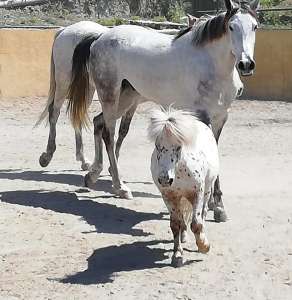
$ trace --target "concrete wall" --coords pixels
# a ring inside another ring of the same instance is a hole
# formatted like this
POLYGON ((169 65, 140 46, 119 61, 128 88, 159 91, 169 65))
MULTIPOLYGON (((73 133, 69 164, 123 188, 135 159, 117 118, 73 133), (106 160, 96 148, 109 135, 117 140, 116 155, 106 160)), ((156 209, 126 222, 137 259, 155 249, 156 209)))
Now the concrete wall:
MULTIPOLYGON (((38 29, 0 29, 0 98, 31 96, 46 96, 49 88, 49 80, 50 56, 52 43, 56 30, 48 29, 36 30, 38 29)), ((256 60, 256 70, 254 76, 247 78, 243 78, 245 85, 245 90, 244 97, 248 98, 272 100, 287 100, 292 101, 292 30, 258 30, 257 36, 255 56, 256 60)))
POLYGON ((243 97, 246 98, 270 100, 283 100, 292 101, 292 30, 258 30, 256 38, 256 46, 255 51, 256 69, 254 74, 252 77, 242 78, 245 85, 245 91, 243 97))
POLYGON ((43 96, 47 95, 49 84, 50 56, 52 44, 56 30, 48 29, 38 30, 40 29, 0 29, 0 99, 4 98, 21 96, 43 96))

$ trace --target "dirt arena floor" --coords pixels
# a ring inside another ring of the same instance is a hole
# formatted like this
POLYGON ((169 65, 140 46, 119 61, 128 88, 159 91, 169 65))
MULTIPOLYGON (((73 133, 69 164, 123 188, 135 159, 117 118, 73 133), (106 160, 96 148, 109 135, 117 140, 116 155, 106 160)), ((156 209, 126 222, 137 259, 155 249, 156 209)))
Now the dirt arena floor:
MULTIPOLYGON (((245 300, 260 299, 281 300, 292 298, 292 103, 277 102, 235 101, 220 143, 222 186, 229 222, 214 224, 212 214, 208 214, 207 232, 211 247, 209 254, 205 255, 197 253, 194 239, 190 233, 185 249, 186 264, 177 270, 169 265, 172 252, 172 236, 165 207, 152 181, 150 171, 150 157, 153 146, 147 141, 146 134, 148 105, 141 107, 136 115, 130 132, 122 149, 120 163, 123 177, 133 192, 134 200, 125 200, 114 198, 111 192, 111 180, 107 172, 107 160, 102 176, 93 190, 82 189, 84 172, 80 171, 80 165, 75 160, 75 146, 73 130, 63 112, 57 130, 57 150, 51 164, 44 170, 39 165, 37 160, 46 147, 48 129, 43 126, 33 130, 33 125, 44 105, 46 98, 8 99, 0 101, 0 300, 25 299, 184 299, 245 300)), ((92 130, 85 133, 85 149, 89 158, 93 157, 92 130)), ((92 115, 99 105, 95 102, 91 108, 92 115)))

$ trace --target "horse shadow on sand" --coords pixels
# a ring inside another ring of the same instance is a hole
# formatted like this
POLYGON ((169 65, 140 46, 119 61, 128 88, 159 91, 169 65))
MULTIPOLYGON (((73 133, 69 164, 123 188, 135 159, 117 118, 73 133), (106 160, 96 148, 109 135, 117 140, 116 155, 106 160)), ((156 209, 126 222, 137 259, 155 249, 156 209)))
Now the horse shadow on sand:
POLYGON ((64 213, 79 216, 90 225, 95 226, 96 232, 100 233, 121 234, 136 236, 147 236, 151 233, 147 233, 140 229, 132 228, 143 221, 154 220, 160 220, 164 218, 165 213, 158 213, 140 212, 130 209, 107 203, 102 203, 92 200, 88 197, 84 196, 80 200, 75 193, 58 191, 53 191, 51 192, 39 190, 22 190, 20 191, 8 191, 0 193, 0 199, 2 202, 37 208, 47 209, 59 213, 64 213))
MULTIPOLYGON (((29 181, 57 183, 60 184, 66 184, 79 187, 84 187, 84 177, 83 175, 68 173, 57 173, 46 171, 36 171, 16 169, 5 169, 0 171, 0 179, 19 180, 29 181)), ((101 176, 93 186, 91 186, 91 190, 108 193, 112 193, 112 183, 111 178, 107 179, 108 176, 101 176)), ((148 192, 132 191, 133 197, 138 198, 162 198, 159 195, 148 192)), ((152 182, 144 181, 146 182, 128 182, 132 184, 137 184, 152 185, 152 182)), ((99 198, 109 198, 113 196, 108 195, 99 198)))

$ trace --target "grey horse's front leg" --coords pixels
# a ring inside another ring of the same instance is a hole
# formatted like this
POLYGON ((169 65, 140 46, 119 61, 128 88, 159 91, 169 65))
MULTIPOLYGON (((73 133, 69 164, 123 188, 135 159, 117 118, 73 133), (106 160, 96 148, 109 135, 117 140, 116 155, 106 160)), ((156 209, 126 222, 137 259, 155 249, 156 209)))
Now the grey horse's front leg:
MULTIPOLYGON (((214 220, 217 222, 226 222, 228 218, 225 210, 222 198, 223 193, 222 192, 220 188, 220 184, 219 175, 216 180, 214 185, 213 196, 213 201, 209 202, 209 208, 214 211, 214 220)), ((217 132, 215 132, 215 137, 218 145, 219 140, 223 127, 227 120, 227 115, 226 115, 222 122, 222 123, 217 132)))
POLYGON ((219 175, 216 179, 214 186, 214 194, 213 192, 214 204, 213 210, 214 212, 214 220, 217 222, 226 222, 227 220, 227 215, 224 206, 222 198, 223 193, 222 192, 220 188, 220 184, 219 175))

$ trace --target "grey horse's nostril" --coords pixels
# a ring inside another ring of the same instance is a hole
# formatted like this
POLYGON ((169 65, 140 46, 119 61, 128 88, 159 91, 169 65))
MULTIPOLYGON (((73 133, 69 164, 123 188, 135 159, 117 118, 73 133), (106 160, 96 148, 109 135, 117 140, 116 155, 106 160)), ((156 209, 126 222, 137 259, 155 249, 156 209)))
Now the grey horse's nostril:
POLYGON ((255 68, 255 63, 252 59, 250 62, 250 70, 254 70, 255 68))
POLYGON ((238 64, 238 69, 240 70, 244 70, 245 67, 243 62, 241 60, 238 64))
POLYGON ((173 181, 174 181, 173 178, 170 178, 169 181, 169 185, 172 185, 173 181))

